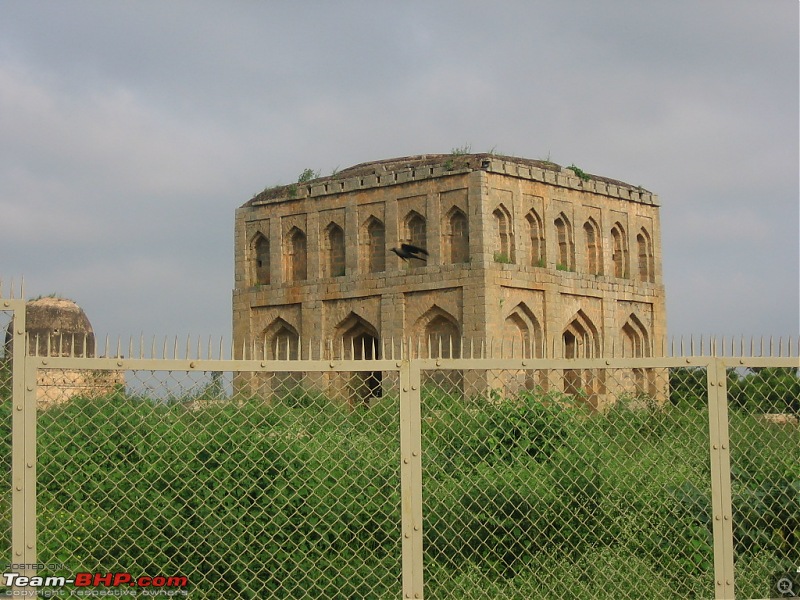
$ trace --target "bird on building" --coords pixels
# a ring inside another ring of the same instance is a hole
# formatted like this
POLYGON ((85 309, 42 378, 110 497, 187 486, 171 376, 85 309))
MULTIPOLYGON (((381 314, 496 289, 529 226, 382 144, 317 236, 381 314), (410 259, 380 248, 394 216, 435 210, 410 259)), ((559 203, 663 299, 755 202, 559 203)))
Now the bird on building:
POLYGON ((411 258, 426 261, 425 256, 429 255, 426 249, 409 244, 402 243, 400 248, 393 248, 390 250, 405 261, 411 258))

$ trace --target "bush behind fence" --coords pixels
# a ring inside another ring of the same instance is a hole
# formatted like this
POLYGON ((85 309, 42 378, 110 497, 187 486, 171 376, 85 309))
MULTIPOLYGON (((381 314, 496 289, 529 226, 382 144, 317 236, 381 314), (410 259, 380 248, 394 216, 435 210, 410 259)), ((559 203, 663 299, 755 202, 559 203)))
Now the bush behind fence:
MULTIPOLYGON (((735 581, 737 598, 773 596, 777 578, 800 566, 800 437, 797 422, 800 389, 795 358, 765 358, 724 362, 725 428, 730 454, 729 522, 731 547, 726 549, 712 484, 715 474, 713 424, 720 413, 709 385, 719 359, 707 357, 686 362, 675 359, 626 360, 516 364, 493 359, 451 360, 292 362, 291 372, 283 362, 165 360, 157 366, 112 359, 26 359, 39 373, 82 368, 101 374, 124 372, 124 383, 102 393, 74 393, 37 406, 36 421, 36 562, 59 567, 38 573, 71 577, 78 571, 187 576, 191 598, 381 598, 418 593, 434 598, 526 598, 543 597, 686 598, 725 597, 735 581), (582 382, 602 380, 612 396, 598 411, 589 391, 566 381, 577 365, 582 382), (405 473, 414 450, 402 437, 418 431, 422 488, 410 487, 405 473), (651 369, 659 395, 631 387, 633 368, 651 369), (729 584, 716 581, 724 570, 716 563, 727 551, 734 565, 729 584), (421 572, 409 558, 414 535, 421 535, 421 572), (406 509, 417 497, 421 503, 421 524, 406 509)), ((10 468, 14 434, 11 372, 5 364, 0 383, 3 400, 2 459, 10 468)), ((12 549, 12 501, 2 503, 6 547, 12 549)), ((25 399, 36 407, 36 394, 25 399)))

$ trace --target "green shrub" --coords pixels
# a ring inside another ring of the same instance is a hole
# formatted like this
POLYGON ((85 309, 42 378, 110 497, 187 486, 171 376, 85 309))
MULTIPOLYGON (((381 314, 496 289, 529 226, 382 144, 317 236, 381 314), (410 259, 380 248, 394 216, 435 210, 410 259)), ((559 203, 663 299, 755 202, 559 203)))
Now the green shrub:
POLYGON ((319 177, 320 175, 320 171, 315 171, 309 168, 305 168, 302 172, 297 179, 297 183, 306 183, 310 181, 319 177))
POLYGON ((671 404, 683 407, 691 407, 701 409, 707 407, 708 399, 708 395, 707 376, 705 368, 677 368, 669 370, 669 378, 670 400, 671 404))
MULTIPOLYGON (((39 561, 67 564, 72 569, 187 575, 196 597, 381 597, 397 595, 401 574, 399 398, 381 398, 368 410, 355 410, 298 386, 270 405, 259 399, 225 401, 211 388, 185 399, 156 402, 120 392, 102 399, 80 399, 40 412, 38 426, 39 561)), ((426 593, 434 597, 526 598, 587 596, 700 597, 713 595, 713 562, 708 433, 704 370, 678 369, 671 372, 669 405, 662 407, 625 397, 602 415, 575 408, 569 396, 524 392, 510 399, 494 394, 465 400, 458 391, 422 389, 426 593)), ((742 572, 742 589, 763 590, 758 578, 770 576, 783 559, 800 563, 800 467, 797 428, 772 426, 739 405, 729 412, 737 576, 742 572)), ((10 403, 5 402, 3 423, 10 423, 10 403)), ((741 383, 755 388, 760 379, 741 383)))
POLYGON ((572 170, 578 178, 584 181, 588 181, 591 177, 581 169, 572 163, 568 168, 572 170))
POLYGON ((311 395, 292 399, 296 406, 268 406, 259 401, 215 403, 194 411, 180 404, 157 404, 121 395, 101 400, 76 400, 40 415, 40 494, 42 543, 41 562, 59 562, 81 569, 105 568, 186 575, 203 597, 230 597, 234 589, 243 597, 296 596, 309 592, 314 597, 367 597, 394 588, 399 567, 399 492, 397 436, 382 436, 362 413, 351 413, 311 395))
POLYGON ((743 375, 734 370, 728 370, 728 395, 734 407, 741 408, 749 412, 772 413, 787 413, 800 415, 800 379, 797 369, 772 367, 754 369, 743 375))

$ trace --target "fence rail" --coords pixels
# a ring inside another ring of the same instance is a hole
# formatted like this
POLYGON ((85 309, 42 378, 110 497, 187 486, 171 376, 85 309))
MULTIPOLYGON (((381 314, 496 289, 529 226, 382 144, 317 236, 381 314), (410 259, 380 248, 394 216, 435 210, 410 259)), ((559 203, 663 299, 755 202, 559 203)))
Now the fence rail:
MULTIPOLYGON (((12 300, 0 309, 14 344, 7 344, 0 379, 5 420, 0 454, 12 473, 0 507, 7 555, 21 577, 75 578, 77 572, 101 575, 88 586, 39 587, 66 595, 121 583, 117 590, 199 598, 536 598, 540 597, 691 598, 775 598, 785 589, 800 590, 800 390, 796 343, 737 345, 726 355, 708 340, 691 355, 575 359, 512 357, 459 342, 457 351, 403 341, 370 353, 330 352, 335 344, 302 344, 315 358, 272 359, 223 356, 222 345, 190 344, 182 359, 161 344, 113 349, 101 358, 71 356, 62 340, 59 351, 37 357, 38 342, 24 341, 24 302, 12 300)), ((9 593, 32 589, 7 579, 9 593)))
MULTIPOLYGON (((239 344, 228 343, 222 338, 211 338, 145 337, 112 340, 108 337, 93 351, 95 344, 87 335, 54 335, 44 338, 37 334, 29 339, 29 355, 85 358, 97 355, 110 358, 240 360, 320 360, 343 359, 372 360, 380 359, 399 360, 410 358, 553 358, 564 359, 559 348, 535 345, 528 339, 488 339, 439 337, 435 339, 409 338, 392 338, 370 343, 341 339, 337 341, 283 337, 273 347, 264 339, 243 341, 239 344)), ((762 357, 770 358, 793 357, 800 355, 800 338, 767 336, 700 336, 686 339, 682 336, 664 340, 661 345, 634 356, 623 346, 611 346, 604 358, 673 357, 681 358, 702 356, 751 358, 762 357)))

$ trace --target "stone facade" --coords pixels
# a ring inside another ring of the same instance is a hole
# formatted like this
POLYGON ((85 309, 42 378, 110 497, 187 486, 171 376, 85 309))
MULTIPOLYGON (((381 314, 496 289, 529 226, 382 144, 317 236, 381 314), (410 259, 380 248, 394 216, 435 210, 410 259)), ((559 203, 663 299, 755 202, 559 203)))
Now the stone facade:
MULTIPOLYGON (((26 334, 28 341, 28 355, 44 357, 95 357, 95 338, 92 326, 84 311, 72 300, 54 297, 44 297, 26 302, 26 334)), ((39 409, 46 409, 66 402, 76 397, 95 398, 110 394, 125 386, 124 372, 60 369, 37 369, 37 400, 39 409)), ((12 332, 10 323, 6 333, 5 343, 7 350, 4 357, 11 357, 12 332)))
POLYGON ((367 163, 309 182, 265 190, 237 210, 235 229, 235 287, 233 295, 233 330, 237 348, 265 341, 267 358, 295 357, 299 340, 329 340, 332 357, 375 347, 408 337, 433 343, 433 354, 457 354, 462 339, 474 345, 516 344, 517 356, 548 357, 654 356, 660 353, 666 329, 658 198, 644 189, 541 161, 484 154, 426 155, 367 163), (390 250, 404 241, 428 249, 428 261, 403 261, 390 250))

